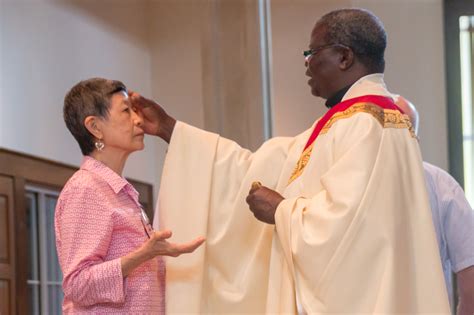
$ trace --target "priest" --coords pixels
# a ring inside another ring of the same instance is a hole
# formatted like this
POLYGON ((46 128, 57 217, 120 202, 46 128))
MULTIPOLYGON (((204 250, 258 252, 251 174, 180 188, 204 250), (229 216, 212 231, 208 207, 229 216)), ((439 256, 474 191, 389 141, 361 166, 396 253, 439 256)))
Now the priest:
POLYGON ((449 314, 449 308, 424 179, 419 146, 409 119, 393 102, 383 80, 386 33, 380 20, 370 12, 362 9, 341 9, 325 14, 316 24, 311 34, 308 50, 304 52, 308 83, 314 96, 326 99, 327 113, 297 137, 269 139, 254 153, 223 137, 174 120, 157 103, 131 92, 132 103, 144 117, 144 128, 147 133, 157 135, 169 143, 163 171, 159 198, 160 224, 174 231, 177 238, 187 239, 194 235, 206 235, 205 247, 192 256, 167 262, 167 313, 252 313, 319 314, 326 313, 367 314, 449 314))

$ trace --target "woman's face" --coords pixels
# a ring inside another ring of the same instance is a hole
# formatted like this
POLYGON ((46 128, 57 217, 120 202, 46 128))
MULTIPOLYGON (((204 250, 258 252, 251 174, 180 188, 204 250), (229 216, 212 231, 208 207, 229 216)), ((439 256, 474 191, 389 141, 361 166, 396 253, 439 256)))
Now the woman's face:
POLYGON ((102 139, 107 150, 121 151, 127 153, 144 149, 144 132, 141 127, 143 121, 141 116, 131 106, 128 96, 126 92, 117 92, 111 98, 111 104, 109 110, 109 115, 107 119, 99 119, 98 123, 102 132, 103 137, 102 139))

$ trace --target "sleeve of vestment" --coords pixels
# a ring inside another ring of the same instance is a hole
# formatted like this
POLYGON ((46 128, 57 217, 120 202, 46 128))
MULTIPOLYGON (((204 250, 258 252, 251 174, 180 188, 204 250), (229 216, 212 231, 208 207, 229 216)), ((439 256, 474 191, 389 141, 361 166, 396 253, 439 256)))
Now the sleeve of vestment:
POLYGON ((68 191, 63 192, 57 208, 56 229, 60 235, 61 243, 61 248, 58 254, 63 272, 63 289, 65 296, 82 307, 100 303, 123 303, 125 299, 125 281, 122 274, 120 258, 108 261, 103 260, 108 251, 114 227, 112 212, 104 206, 103 199, 92 187, 84 187, 69 187, 68 191))
POLYGON ((268 280, 268 267, 273 231, 272 227, 255 219, 245 201, 253 181, 261 181, 263 185, 276 189, 279 182, 288 180, 293 164, 286 173, 281 170, 286 161, 288 152, 293 143, 293 138, 279 138, 268 141, 254 153, 242 148, 234 142, 209 132, 178 122, 173 132, 164 165, 158 204, 161 228, 172 229, 174 241, 183 242, 200 235, 206 236, 206 243, 191 255, 167 260, 167 310, 172 313, 218 313, 227 312, 232 309, 242 312, 252 312, 263 313, 268 280), (186 294, 185 302, 178 297, 186 294))

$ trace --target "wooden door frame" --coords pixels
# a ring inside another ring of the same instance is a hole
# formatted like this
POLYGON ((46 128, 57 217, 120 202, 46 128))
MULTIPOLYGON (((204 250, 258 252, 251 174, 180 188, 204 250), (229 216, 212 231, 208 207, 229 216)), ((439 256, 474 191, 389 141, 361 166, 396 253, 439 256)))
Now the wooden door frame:
MULTIPOLYGON (((49 160, 22 153, 15 152, 4 148, 0 148, 0 175, 8 176, 13 178, 14 212, 14 234, 16 243, 15 250, 16 266, 15 270, 16 274, 16 310, 17 314, 28 314, 28 294, 27 278, 28 266, 28 247, 28 235, 25 196, 25 185, 31 184, 60 191, 67 181, 78 169, 77 167, 63 163, 49 160)), ((137 190, 140 195, 139 200, 143 204, 148 215, 153 220, 154 205, 153 202, 153 187, 151 184, 127 178, 127 179, 137 190)))
POLYGON ((463 186, 464 185, 463 162, 463 144, 462 121, 462 107, 461 84, 461 69, 460 60, 459 17, 465 15, 474 15, 474 1, 470 0, 443 0, 444 12, 444 26, 445 48, 445 62, 447 93, 447 105, 449 152, 449 169, 454 178, 463 186))
MULTIPOLYGON (((449 150, 449 170, 451 175, 464 187, 464 175, 462 116, 461 66, 460 59, 459 17, 466 15, 470 15, 474 16, 474 1, 470 0, 443 0, 444 18, 445 57, 446 82, 447 88, 447 107, 449 150)), ((453 277, 453 292, 454 302, 453 308, 458 304, 457 283, 456 277, 453 277)), ((455 308, 452 312, 456 312, 455 308)))

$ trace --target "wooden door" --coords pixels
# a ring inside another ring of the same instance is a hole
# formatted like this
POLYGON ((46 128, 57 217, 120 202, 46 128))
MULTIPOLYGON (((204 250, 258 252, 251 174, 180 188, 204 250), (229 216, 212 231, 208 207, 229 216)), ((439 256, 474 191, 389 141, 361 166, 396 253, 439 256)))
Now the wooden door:
POLYGON ((16 312, 16 293, 15 255, 14 218, 13 180, 13 178, 6 176, 0 176, 0 315, 15 314, 16 312))

